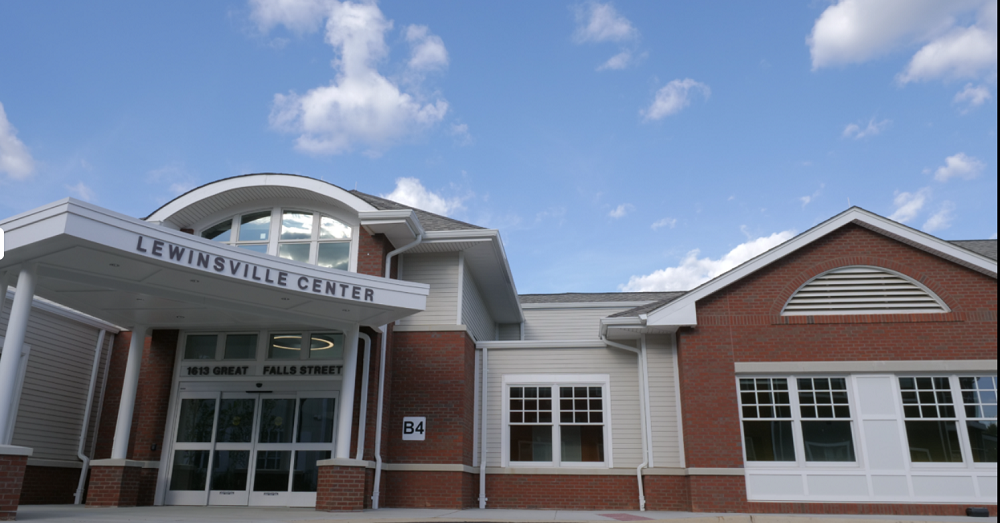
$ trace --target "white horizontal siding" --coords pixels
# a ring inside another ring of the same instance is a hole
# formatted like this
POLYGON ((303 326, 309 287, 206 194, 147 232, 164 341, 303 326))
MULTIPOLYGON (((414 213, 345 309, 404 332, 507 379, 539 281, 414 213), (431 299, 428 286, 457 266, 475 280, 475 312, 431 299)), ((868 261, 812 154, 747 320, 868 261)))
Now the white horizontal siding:
MULTIPOLYGON (((32 308, 24 343, 31 346, 13 437, 11 443, 33 448, 33 458, 75 461, 84 412, 99 329, 53 313, 32 308)), ((0 332, 6 332, 10 301, 0 317, 0 332)))
POLYGON ((430 288, 425 310, 396 322, 398 326, 453 325, 457 324, 459 281, 459 262, 458 253, 437 253, 433 254, 406 254, 402 264, 403 280, 428 284, 430 288))
POLYGON ((566 309, 550 308, 541 309, 531 308, 524 308, 523 312, 525 319, 525 340, 568 340, 595 339, 599 338, 599 320, 610 315, 626 310, 632 307, 614 307, 582 308, 564 308, 566 309))
POLYGON ((650 396, 650 411, 654 466, 659 467, 681 467, 679 440, 675 376, 673 360, 673 348, 670 338, 665 336, 659 337, 648 336, 647 341, 647 356, 650 396))
POLYGON ((516 340, 520 340, 520 333, 521 327, 519 323, 502 323, 498 325, 498 340, 509 341, 516 340))
MULTIPOLYGON (((488 375, 487 467, 501 467, 502 393, 502 379, 505 374, 610 374, 610 382, 613 458, 615 468, 628 467, 635 468, 642 460, 642 445, 637 360, 634 354, 619 350, 599 349, 531 349, 527 350, 490 350, 488 354, 488 375)), ((477 394, 477 403, 481 398, 481 389, 477 394)))
POLYGON ((473 335, 476 341, 493 340, 496 336, 496 326, 466 265, 463 271, 462 321, 473 335))

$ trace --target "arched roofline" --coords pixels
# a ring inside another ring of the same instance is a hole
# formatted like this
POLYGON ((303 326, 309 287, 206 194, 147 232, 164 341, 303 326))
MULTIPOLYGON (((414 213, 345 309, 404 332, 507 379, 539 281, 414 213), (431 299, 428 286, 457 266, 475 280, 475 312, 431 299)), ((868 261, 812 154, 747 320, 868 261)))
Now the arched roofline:
POLYGON ((328 182, 301 175, 277 173, 255 173, 226 178, 214 181, 193 189, 173 199, 156 210, 143 220, 153 222, 165 222, 179 212, 197 203, 230 191, 248 187, 274 186, 294 188, 312 192, 338 202, 359 212, 377 211, 375 207, 342 188, 328 182))

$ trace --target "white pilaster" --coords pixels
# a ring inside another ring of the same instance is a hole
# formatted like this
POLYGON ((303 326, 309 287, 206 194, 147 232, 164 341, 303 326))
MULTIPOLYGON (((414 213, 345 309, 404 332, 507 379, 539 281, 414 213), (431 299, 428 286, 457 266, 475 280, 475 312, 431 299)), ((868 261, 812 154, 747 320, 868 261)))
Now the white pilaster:
POLYGON ((123 460, 127 458, 127 451, 141 363, 141 359, 144 347, 147 328, 146 326, 137 325, 133 326, 126 366, 112 450, 111 459, 123 460))
MULTIPOLYGON (((11 308, 0 361, 0 445, 10 445, 7 434, 12 434, 8 426, 14 422, 10 418, 14 407, 13 402, 16 397, 15 388, 18 384, 17 376, 34 294, 37 267, 36 263, 28 263, 22 267, 17 283, 17 290, 11 308)), ((7 293, 5 284, 3 291, 7 293)))
POLYGON ((344 360, 342 387, 339 398, 337 435, 334 458, 350 459, 350 450, 352 431, 354 398, 358 353, 359 327, 355 325, 347 331, 345 337, 344 360))

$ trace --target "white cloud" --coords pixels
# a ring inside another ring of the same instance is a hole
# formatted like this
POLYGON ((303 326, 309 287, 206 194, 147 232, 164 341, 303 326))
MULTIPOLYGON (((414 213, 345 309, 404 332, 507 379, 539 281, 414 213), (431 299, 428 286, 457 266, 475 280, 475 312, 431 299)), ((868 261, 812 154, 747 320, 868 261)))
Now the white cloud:
POLYGON ((945 182, 952 178, 960 178, 968 180, 977 177, 985 167, 985 164, 976 158, 968 156, 965 153, 961 152, 945 159, 945 165, 938 168, 935 172, 935 180, 945 182))
POLYGON ((794 232, 789 230, 750 240, 737 246, 719 259, 699 258, 700 250, 696 249, 689 252, 678 266, 657 270, 647 275, 630 277, 628 283, 619 286, 619 290, 632 292, 653 291, 673 291, 688 290, 724 273, 786 241, 794 236, 794 232))
POLYGON ((627 18, 618 13, 616 9, 609 4, 602 4, 595 2, 591 2, 576 9, 577 28, 574 34, 575 41, 579 43, 590 42, 606 42, 610 41, 619 42, 630 40, 637 38, 639 33, 627 18))
POLYGON ((396 187, 391 193, 381 196, 390 200, 437 214, 446 215, 463 208, 462 203, 463 198, 446 198, 427 189, 423 186, 419 179, 410 177, 396 178, 396 187))
POLYGON ((0 173, 4 173, 14 180, 25 180, 33 174, 35 167, 34 160, 27 148, 17 137, 17 131, 8 120, 2 103, 0 103, 0 173))
MULTIPOLYGON (((325 39, 338 55, 333 64, 336 74, 330 85, 315 88, 302 95, 294 93, 275 94, 270 119, 272 128, 297 135, 296 147, 302 151, 320 154, 340 154, 360 146, 375 154, 396 142, 440 122, 448 111, 448 102, 442 98, 425 103, 418 94, 403 92, 398 85, 379 73, 376 65, 388 56, 385 34, 393 25, 374 4, 279 0, 255 0, 253 16, 263 30, 281 24, 293 29, 314 27, 305 21, 310 17, 326 18, 325 39)), ((406 36, 413 48, 408 69, 418 74, 430 70, 447 66, 447 52, 440 38, 431 34, 422 26, 409 26, 406 36)))
POLYGON ((922 228, 924 231, 930 233, 945 229, 951 226, 951 223, 954 217, 952 214, 956 206, 950 201, 945 201, 942 205, 938 212, 931 216, 924 224, 922 228))
POLYGON ((966 104, 966 111, 979 106, 992 99, 992 95, 987 87, 983 85, 974 86, 970 83, 965 86, 963 90, 956 94, 952 103, 961 104, 966 104))
POLYGON ((411 57, 407 65, 413 70, 420 71, 438 70, 447 67, 449 60, 447 51, 440 37, 429 33, 428 27, 421 25, 410 25, 406 31, 406 39, 412 46, 411 57))
POLYGON ((905 223, 916 217, 922 209, 930 195, 930 190, 926 187, 914 193, 906 192, 897 192, 893 202, 896 208, 890 219, 901 223, 905 223))
POLYGON ((262 32, 266 32, 278 25, 283 25, 293 32, 300 33, 307 33, 316 31, 331 8, 332 2, 328 0, 250 0, 251 12, 251 18, 262 32))
POLYGON ((841 0, 825 10, 816 21, 807 43, 810 48, 813 69, 864 62, 903 47, 922 45, 899 78, 902 83, 939 78, 974 77, 996 70, 996 0, 876 0, 841 0), (957 25, 956 17, 978 11, 976 24, 968 26, 957 25))
POLYGON ((617 219, 624 217, 628 213, 634 210, 634 205, 627 203, 621 204, 614 209, 609 212, 608 215, 609 217, 617 219))
POLYGON ((677 225, 678 220, 674 218, 663 218, 651 224, 651 229, 654 231, 664 227, 668 227, 672 229, 677 225))
POLYGON ((450 133, 455 139, 456 144, 460 146, 467 146, 473 144, 473 139, 469 131, 468 125, 463 123, 453 123, 450 128, 450 133))
POLYGON ((179 195, 184 193, 195 187, 197 183, 197 179, 180 163, 173 163, 160 168, 149 171, 146 178, 147 183, 156 184, 166 184, 168 192, 174 195, 179 195))
POLYGON ((85 183, 81 181, 74 185, 66 185, 65 188, 74 196, 86 202, 93 202, 96 198, 96 193, 91 188, 84 184, 85 183))
POLYGON ((631 51, 627 50, 623 50, 623 51, 609 59, 597 68, 597 71, 612 70, 621 70, 626 68, 633 62, 633 56, 631 51))
POLYGON ((707 100, 711 93, 710 88, 706 85, 689 78, 681 80, 673 80, 658 91, 652 104, 646 109, 639 111, 645 120, 659 120, 667 116, 677 113, 690 104, 690 92, 701 93, 707 100))
POLYGON ((847 138, 852 138, 858 140, 870 136, 874 136, 879 134, 888 127, 891 122, 890 120, 884 120, 876 122, 874 118, 869 120, 866 126, 862 128, 860 124, 852 123, 846 126, 842 134, 842 137, 847 138))

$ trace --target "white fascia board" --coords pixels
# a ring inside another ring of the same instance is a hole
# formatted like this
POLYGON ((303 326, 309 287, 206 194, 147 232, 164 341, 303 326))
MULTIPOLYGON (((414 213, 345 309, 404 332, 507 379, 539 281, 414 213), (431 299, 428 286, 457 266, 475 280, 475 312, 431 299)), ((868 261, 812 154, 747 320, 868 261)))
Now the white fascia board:
MULTIPOLYGON (((64 235, 116 250, 122 254, 171 267, 207 273, 227 278, 227 274, 171 262, 166 255, 157 257, 137 252, 137 238, 147 238, 146 246, 157 240, 166 242, 208 255, 251 265, 271 268, 288 273, 290 283, 300 276, 320 280, 335 280, 343 284, 363 286, 380 291, 372 304, 424 311, 429 288, 426 284, 397 280, 305 264, 222 244, 120 214, 97 206, 72 199, 66 199, 0 222, 6 234, 8 256, 3 259, 4 266, 10 266, 37 257, 32 248, 43 240, 57 236, 64 235), (389 296, 392 302, 387 302, 377 296, 389 296)), ((315 299, 328 299, 339 300, 297 289, 292 285, 272 288, 296 293, 304 293, 315 299)), ((237 278, 250 285, 264 285, 241 278, 237 278)))
POLYGON ((425 233, 422 243, 430 243, 454 241, 460 240, 465 241, 480 239, 489 240, 492 244, 494 255, 503 270, 502 274, 508 284, 510 292, 509 298, 516 308, 517 316, 515 323, 524 320, 522 308, 518 296, 516 286, 499 232, 495 229, 470 229, 468 230, 446 231, 429 231, 425 233))
POLYGON ((554 340, 550 341, 536 340, 518 340, 498 341, 494 340, 480 341, 476 343, 476 348, 481 349, 485 348, 490 350, 499 349, 580 349, 607 348, 607 346, 603 341, 599 340, 554 340))
POLYGON ((697 325, 697 313, 694 307, 697 301, 716 292, 833 232, 853 222, 860 222, 885 231, 906 240, 946 255, 990 273, 995 279, 997 272, 997 262, 986 257, 956 246, 928 234, 913 229, 860 208, 855 207, 844 212, 714 279, 707 282, 661 308, 648 314, 648 325, 692 326, 697 325))
POLYGON ((326 182, 303 176, 280 174, 255 174, 235 177, 212 182, 192 190, 168 203, 155 211, 145 219, 152 222, 163 222, 181 210, 201 200, 212 197, 227 191, 244 187, 259 186, 279 186, 302 189, 324 195, 341 202, 359 212, 376 210, 372 205, 343 189, 326 182))

